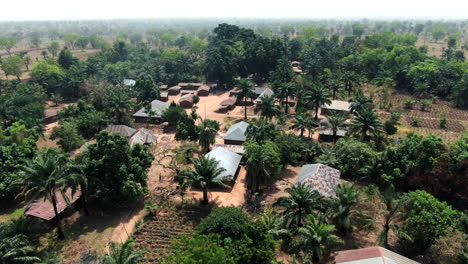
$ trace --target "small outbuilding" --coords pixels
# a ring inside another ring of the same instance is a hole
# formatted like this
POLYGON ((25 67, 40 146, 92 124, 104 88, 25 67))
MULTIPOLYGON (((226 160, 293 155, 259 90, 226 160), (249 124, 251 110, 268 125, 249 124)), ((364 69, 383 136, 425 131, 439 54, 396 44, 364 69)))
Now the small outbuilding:
POLYGON ((240 145, 236 145, 218 144, 214 144, 213 147, 213 149, 218 148, 225 148, 231 151, 240 155, 243 155, 244 153, 244 146, 240 145))
POLYGON ((164 91, 168 89, 169 88, 168 85, 164 84, 163 84, 159 86, 160 90, 164 91))
POLYGON ((339 185, 341 172, 338 170, 328 166, 320 163, 314 164, 309 164, 302 166, 301 170, 296 181, 296 185, 300 183, 307 185, 313 190, 317 191, 323 196, 328 197, 335 196, 336 194, 334 189, 339 185))
POLYGON ((258 96, 256 100, 255 99, 255 103, 260 103, 262 102, 262 98, 269 97, 270 97, 274 96, 274 92, 270 88, 256 87, 256 93, 258 96))
POLYGON ((224 144, 231 145, 242 145, 246 140, 246 132, 249 125, 246 121, 241 121, 231 126, 226 133, 223 138, 224 140, 224 144))
POLYGON ((419 263, 396 253, 385 248, 381 247, 370 247, 366 248, 355 249, 351 250, 339 251, 335 253, 335 262, 333 263, 340 264, 419 264, 419 263))
MULTIPOLYGON (((333 133, 332 129, 328 128, 319 128, 318 132, 320 141, 331 142, 334 140, 333 133)), ((347 131, 344 129, 338 129, 336 133, 336 135, 337 139, 342 137, 346 136, 347 131)))
POLYGON ((46 125, 49 124, 50 124, 56 121, 57 116, 58 112, 63 108, 58 107, 60 108, 54 108, 46 109, 44 112, 44 118, 43 120, 46 125))
POLYGON ((321 115, 331 115, 335 113, 341 113, 348 114, 351 110, 351 103, 346 101, 338 100, 335 100, 331 101, 331 104, 326 104, 321 107, 321 115))
POLYGON ((161 101, 166 102, 168 101, 169 97, 168 92, 162 92, 160 93, 161 101))
POLYGON ((194 104, 193 97, 195 96, 192 94, 186 94, 182 96, 179 101, 179 105, 184 108, 192 108, 194 104))
POLYGON ((218 168, 223 168, 225 169, 217 178, 225 182, 229 182, 233 183, 237 177, 242 156, 238 154, 223 147, 217 147, 205 155, 205 157, 211 159, 213 158, 218 161, 218 168))
POLYGON ((197 91, 197 95, 200 96, 208 96, 210 92, 210 87, 207 85, 202 85, 198 87, 197 91))
POLYGON ((159 100, 155 100, 151 102, 151 109, 152 113, 151 118, 145 107, 143 107, 133 115, 134 121, 137 123, 146 123, 157 124, 161 123, 162 119, 161 118, 163 111, 167 109, 169 106, 169 104, 165 102, 159 100))
MULTIPOLYGON (((48 222, 53 220, 55 218, 55 214, 53 206, 51 202, 47 200, 42 198, 35 201, 26 206, 25 216, 38 218, 48 222)), ((60 191, 56 191, 55 195, 57 199, 56 204, 57 210, 59 215, 63 215, 64 211, 75 203, 81 196, 81 190, 78 189, 74 194, 71 189, 67 189, 64 194, 68 201, 68 204, 62 195, 60 191)))
POLYGON ((183 89, 188 89, 190 84, 188 83, 178 83, 178 87, 179 86, 183 89))
POLYGON ((180 86, 173 86, 169 88, 168 87, 168 91, 167 89, 169 95, 177 95, 181 92, 179 91, 183 88, 180 86))

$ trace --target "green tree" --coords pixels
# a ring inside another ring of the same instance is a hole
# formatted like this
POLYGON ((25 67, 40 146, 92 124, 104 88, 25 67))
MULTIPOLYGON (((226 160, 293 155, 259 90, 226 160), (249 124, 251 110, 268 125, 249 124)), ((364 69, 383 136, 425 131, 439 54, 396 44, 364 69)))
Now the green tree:
POLYGON ((19 56, 13 55, 15 56, 10 56, 1 60, 0 65, 6 76, 10 76, 9 75, 17 77, 19 81, 22 74, 21 66, 22 68, 24 61, 19 56))
POLYGON ((298 130, 300 131, 300 136, 303 137, 304 133, 304 131, 308 128, 309 118, 306 112, 301 114, 297 114, 295 119, 292 122, 291 129, 298 130))
POLYGON ((220 123, 215 120, 205 119, 201 119, 201 123, 198 125, 200 133, 199 134, 199 144, 205 152, 209 152, 210 146, 214 144, 215 142, 216 135, 220 128, 220 123))
POLYGON ((52 54, 53 57, 57 56, 58 52, 60 48, 60 46, 58 42, 54 41, 50 43, 47 48, 50 54, 52 54))
POLYGON ((367 109, 360 112, 357 112, 350 125, 350 132, 355 135, 361 140, 369 142, 371 138, 375 138, 381 132, 382 128, 382 124, 377 115, 374 109, 367 109))
POLYGON ((37 263, 42 260, 36 256, 36 252, 34 248, 30 244, 26 235, 16 235, 12 237, 0 238, 0 264, 22 264, 37 263))
POLYGON ((76 44, 76 42, 80 37, 81 36, 77 33, 66 33, 68 34, 64 34, 63 38, 67 45, 72 49, 74 49, 76 44))
POLYGON ((285 107, 285 114, 288 114, 289 103, 289 99, 290 97, 294 97, 296 94, 296 88, 294 84, 295 83, 290 82, 288 83, 284 83, 278 84, 275 88, 274 86, 275 96, 280 100, 281 104, 285 107))
POLYGON ((133 240, 129 239, 121 244, 113 242, 110 243, 109 252, 102 259, 101 263, 106 264, 138 264, 143 262, 144 258, 144 253, 141 251, 135 249, 135 245, 133 240))
POLYGON ((307 256, 311 255, 312 263, 319 263, 325 254, 326 252, 326 247, 339 245, 344 243, 339 237, 335 235, 335 226, 327 224, 323 219, 319 217, 315 217, 312 213, 307 216, 307 221, 303 227, 298 228, 298 235, 293 241, 291 247, 299 249, 307 256))
POLYGON ((173 102, 172 102, 169 107, 162 112, 162 119, 164 122, 168 122, 170 125, 174 125, 178 124, 179 120, 185 115, 187 115, 184 109, 178 105, 173 102))
POLYGON ((254 90, 254 83, 251 81, 247 79, 241 79, 236 89, 239 92, 236 96, 238 101, 243 101, 244 107, 244 119, 247 119, 247 99, 251 99, 254 98, 255 94, 253 88, 254 90))
POLYGON ((54 128, 49 138, 53 140, 59 138, 61 139, 57 142, 60 146, 65 152, 69 152, 78 148, 82 146, 84 142, 83 138, 78 132, 78 131, 74 125, 68 122, 65 122, 54 128))
POLYGON ((290 195, 288 196, 278 198, 274 205, 275 207, 279 207, 283 208, 282 214, 286 222, 286 228, 296 227, 300 227, 304 225, 307 220, 307 215, 312 214, 316 210, 322 210, 323 197, 316 191, 312 191, 309 186, 302 183, 300 183, 290 188, 286 188, 286 192, 290 195))
POLYGON ((77 159, 83 168, 83 172, 88 178, 88 192, 94 196, 99 202, 103 202, 111 205, 118 201, 134 200, 141 196, 147 192, 147 174, 154 157, 150 152, 148 147, 141 144, 135 144, 132 148, 128 143, 128 139, 118 134, 110 134, 105 131, 101 131, 96 137, 96 143, 89 145, 87 150, 77 159))
POLYGON ((108 92, 110 92, 106 108, 106 111, 110 119, 117 124, 130 124, 130 119, 129 112, 133 109, 134 103, 131 99, 127 91, 124 87, 114 87, 108 92))
MULTIPOLYGON (((352 138, 341 138, 333 148, 333 152, 337 160, 337 168, 341 170, 344 176, 349 176, 353 178, 367 178, 371 176, 374 172, 378 157, 377 154, 369 144, 362 142, 356 140, 352 138)), ((335 164, 326 164, 332 166, 335 164)))
POLYGON ((304 100, 309 104, 313 106, 315 113, 315 119, 319 119, 318 118, 319 107, 325 104, 331 104, 331 100, 328 99, 328 92, 323 86, 319 85, 316 85, 312 87, 308 93, 306 93, 304 100))
POLYGON ((395 232, 399 232, 395 223, 400 220, 402 205, 402 201, 398 193, 396 193, 393 187, 389 187, 384 193, 379 193, 382 201, 385 207, 384 221, 383 228, 379 235, 377 239, 377 244, 381 245, 388 249, 389 246, 389 233, 392 229, 395 232))
POLYGON ((260 192, 260 186, 275 178, 279 174, 281 167, 281 158, 278 146, 274 143, 270 141, 266 141, 261 145, 254 141, 247 141, 244 145, 245 149, 246 165, 247 173, 246 177, 247 181, 247 187, 252 193, 256 193, 260 192))
POLYGON ((446 29, 442 26, 440 25, 436 25, 432 27, 431 28, 430 30, 433 38, 436 42, 441 39, 445 37, 446 33, 446 29))
POLYGON ((82 36, 80 37, 76 40, 76 46, 80 48, 81 48, 81 50, 87 49, 86 48, 89 43, 89 38, 87 37, 82 36))
POLYGON ((275 99, 272 97, 267 96, 262 98, 262 102, 257 104, 254 110, 255 114, 256 113, 260 112, 260 115, 265 118, 269 120, 271 120, 273 117, 278 116, 281 112, 276 103, 275 99))
POLYGON ((220 239, 224 240, 228 238, 236 240, 242 239, 244 235, 248 232, 250 222, 252 222, 249 216, 245 213, 238 207, 231 206, 229 207, 221 207, 213 209, 211 213, 205 218, 201 222, 196 228, 198 232, 205 235, 214 234, 219 235, 220 239))
POLYGON ((351 215, 351 211, 358 201, 359 197, 358 193, 353 185, 347 184, 339 184, 335 189, 336 194, 336 198, 331 199, 332 203, 329 209, 329 216, 332 220, 335 225, 341 233, 346 234, 352 230, 351 215))
POLYGON ((139 76, 139 77, 136 81, 136 83, 133 89, 134 89, 138 92, 137 101, 139 103, 148 102, 148 103, 156 99, 160 99, 160 90, 158 86, 156 84, 150 74, 143 74, 139 76))
POLYGON ((65 72, 56 61, 51 58, 43 60, 33 65, 30 74, 33 81, 41 85, 46 89, 49 94, 56 93, 58 92, 61 85, 61 81, 65 74, 65 72))
POLYGON ((0 35, 0 49, 5 49, 7 52, 10 57, 11 55, 11 49, 16 46, 17 40, 14 38, 8 37, 0 35))
POLYGON ((361 91, 358 91, 356 95, 353 99, 350 100, 351 104, 350 109, 352 113, 356 113, 361 112, 368 109, 372 109, 373 107, 372 99, 370 97, 366 97, 361 91))
POLYGON ((66 47, 64 47, 60 52, 57 61, 62 68, 64 69, 68 69, 73 65, 78 63, 78 59, 74 57, 70 50, 66 47))
POLYGON ((333 133, 333 139, 336 143, 337 137, 337 132, 342 129, 344 129, 348 126, 347 125, 345 122, 347 118, 345 115, 339 114, 335 114, 327 117, 327 121, 324 123, 324 127, 327 127, 331 129, 333 133))
POLYGON ((223 179, 218 177, 226 170, 224 168, 218 167, 219 162, 213 158, 200 157, 196 159, 191 159, 195 169, 186 170, 181 172, 180 176, 186 180, 189 185, 193 186, 197 185, 201 186, 203 193, 203 199, 202 203, 206 205, 209 202, 208 197, 208 186, 216 185, 218 186, 229 187, 222 182, 223 179))
POLYGON ((67 188, 71 187, 74 193, 77 186, 70 186, 71 173, 68 159, 60 150, 53 148, 47 148, 38 152, 37 152, 33 159, 29 160, 22 169, 22 179, 18 182, 23 188, 21 194, 27 197, 38 195, 43 197, 53 205, 55 226, 56 226, 59 238, 64 239, 65 237, 62 228, 59 213, 57 207, 57 193, 61 193, 66 202, 67 198, 64 194, 67 188))
POLYGON ((461 214, 446 203, 438 200, 430 194, 424 191, 419 190, 417 191, 410 192, 402 196, 404 207, 404 213, 402 217, 405 221, 400 229, 400 234, 406 234, 404 236, 400 235, 400 241, 406 247, 404 247, 409 254, 413 255, 422 253, 432 245, 437 238, 445 234, 449 228, 457 228, 461 214))
POLYGON ((250 140, 255 141, 261 144, 262 143, 268 140, 273 141, 277 135, 278 134, 278 130, 275 125, 267 120, 262 118, 261 119, 257 119, 253 118, 255 119, 250 120, 246 132, 246 136, 247 140, 250 140))

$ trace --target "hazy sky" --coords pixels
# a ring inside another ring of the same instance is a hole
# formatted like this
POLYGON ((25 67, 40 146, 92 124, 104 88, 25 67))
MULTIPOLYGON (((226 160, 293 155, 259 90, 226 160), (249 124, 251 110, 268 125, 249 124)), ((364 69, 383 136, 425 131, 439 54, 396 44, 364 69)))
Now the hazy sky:
POLYGON ((0 20, 42 20, 87 19, 134 18, 190 17, 254 17, 269 18, 273 17, 286 18, 359 18, 365 17, 370 18, 390 18, 394 17, 401 18, 468 18, 468 0, 384 0, 249 0, 102 0, 2 0, 0 7, 0 20))

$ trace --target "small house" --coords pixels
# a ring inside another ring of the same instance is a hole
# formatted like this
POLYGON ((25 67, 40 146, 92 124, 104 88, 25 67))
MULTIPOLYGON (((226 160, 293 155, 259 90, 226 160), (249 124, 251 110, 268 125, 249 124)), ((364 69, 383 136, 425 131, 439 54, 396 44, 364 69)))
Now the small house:
POLYGON ((144 128, 142 128, 132 135, 129 141, 130 145, 132 146, 136 144, 151 145, 156 143, 158 138, 157 136, 152 133, 153 132, 149 130, 144 128))
POLYGON ((184 108, 192 108, 194 104, 193 99, 194 95, 192 94, 186 94, 181 97, 179 101, 179 105, 184 108))
POLYGON ((180 86, 175 86, 168 88, 168 90, 167 90, 169 95, 177 95, 181 92, 179 91, 183 88, 180 86))
POLYGON ((160 90, 164 91, 168 89, 169 88, 168 85, 164 84, 163 84, 159 86, 160 90))
POLYGON ((207 85, 202 85, 198 87, 197 91, 197 95, 200 96, 208 96, 210 92, 210 87, 207 85))
POLYGON ((168 92, 162 92, 160 93, 161 101, 166 102, 167 102, 169 97, 168 92))
MULTIPOLYGON (((36 200, 28 205, 26 207, 25 215, 31 217, 38 218, 47 222, 52 221, 55 217, 54 207, 50 201, 43 198, 36 200)), ((81 196, 81 190, 78 189, 74 194, 71 189, 67 189, 64 193, 64 196, 67 198, 68 202, 65 200, 60 191, 56 191, 55 195, 57 199, 56 204, 57 210, 59 215, 63 215, 65 213, 66 209, 73 205, 78 201, 81 196)))
POLYGON ((217 178, 225 182, 229 182, 233 183, 237 177, 242 156, 231 151, 226 148, 219 147, 214 149, 205 155, 205 157, 211 159, 213 158, 218 161, 218 168, 223 168, 225 169, 217 178))
POLYGON ((355 249, 351 250, 339 251, 335 253, 335 262, 333 263, 340 264, 419 264, 419 263, 396 253, 385 248, 381 247, 370 247, 366 248, 355 249))
POLYGON ((167 109, 169 106, 169 104, 165 102, 159 100, 155 100, 151 102, 151 112, 147 112, 147 108, 143 107, 133 115, 134 121, 137 123, 146 123, 157 124, 161 123, 162 119, 161 119, 163 111, 167 109))
POLYGON ((328 197, 335 196, 335 187, 339 186, 341 172, 338 170, 328 166, 320 163, 314 164, 309 164, 302 166, 301 170, 295 183, 296 185, 301 183, 310 186, 311 190, 315 190, 323 196, 328 197))
POLYGON ((218 144, 214 144, 212 148, 214 149, 217 148, 225 148, 231 151, 240 155, 243 155, 244 153, 244 146, 240 145, 236 145, 218 144))
POLYGON ((228 98, 230 99, 223 100, 220 104, 220 106, 217 111, 223 113, 234 109, 236 104, 236 98, 228 98))
POLYGON ((246 140, 246 132, 249 125, 246 121, 241 121, 231 126, 226 133, 223 138, 224 140, 224 144, 231 145, 242 145, 246 140))
POLYGON ((194 89, 195 89, 195 90, 204 85, 203 83, 198 83, 192 82, 194 83, 189 83, 189 88, 194 89))
POLYGON ((56 121, 57 116, 58 112, 63 108, 53 108, 49 109, 46 109, 44 112, 44 118, 43 120, 46 125, 49 124, 50 124, 56 121))
POLYGON ((274 96, 274 92, 270 88, 256 87, 255 89, 256 93, 258 96, 256 100, 255 99, 255 103, 260 103, 262 102, 262 98, 269 97, 270 97, 274 96))
POLYGON ((179 86, 183 89, 188 89, 190 84, 188 83, 178 83, 178 87, 179 86))
POLYGON ((335 113, 338 113, 349 114, 349 113, 351 109, 351 103, 347 102, 348 101, 336 100, 332 100, 330 104, 326 104, 321 107, 321 115, 331 115, 335 113))

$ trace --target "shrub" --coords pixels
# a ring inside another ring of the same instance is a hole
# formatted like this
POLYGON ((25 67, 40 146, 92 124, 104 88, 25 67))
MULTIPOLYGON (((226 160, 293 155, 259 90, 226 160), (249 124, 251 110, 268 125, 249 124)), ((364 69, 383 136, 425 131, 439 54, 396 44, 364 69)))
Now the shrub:
POLYGON ((248 230, 248 225, 251 221, 248 215, 243 212, 240 208, 236 207, 221 207, 213 210, 209 216, 202 220, 196 229, 202 234, 219 234, 221 239, 229 238, 234 239, 241 239, 248 230))
POLYGON ((410 120, 412 121, 412 125, 416 127, 418 127, 420 122, 421 122, 421 118, 417 117, 414 117, 410 120))
POLYGON ((416 102, 416 101, 409 97, 406 97, 404 100, 405 108, 410 109, 412 109, 414 106, 416 102))

